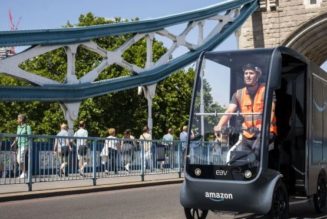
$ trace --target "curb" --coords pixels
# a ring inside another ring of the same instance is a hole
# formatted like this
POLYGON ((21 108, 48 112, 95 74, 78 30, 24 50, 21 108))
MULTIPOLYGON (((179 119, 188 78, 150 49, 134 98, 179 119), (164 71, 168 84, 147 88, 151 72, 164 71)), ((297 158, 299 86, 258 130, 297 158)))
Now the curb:
POLYGON ((107 191, 111 191, 124 189, 128 189, 144 187, 164 185, 175 184, 181 183, 185 180, 182 177, 177 179, 163 180, 157 180, 142 182, 137 182, 120 184, 110 185, 103 185, 89 186, 69 188, 50 190, 46 190, 26 192, 22 192, 14 194, 0 195, 0 203, 2 202, 15 201, 31 199, 40 198, 45 198, 59 196, 68 195, 83 194, 96 192, 107 191))

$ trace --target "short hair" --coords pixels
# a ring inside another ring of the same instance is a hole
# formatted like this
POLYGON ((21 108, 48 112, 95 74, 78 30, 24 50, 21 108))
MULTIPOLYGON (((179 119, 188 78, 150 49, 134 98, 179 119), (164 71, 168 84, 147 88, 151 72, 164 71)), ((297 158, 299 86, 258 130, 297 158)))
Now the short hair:
POLYGON ((85 127, 85 123, 82 119, 79 123, 79 127, 85 127))
POLYGON ((116 132, 115 128, 109 128, 108 131, 109 135, 114 135, 116 132))
POLYGON ((130 129, 126 129, 124 132, 124 134, 131 134, 131 130, 130 129))
POLYGON ((22 122, 26 122, 27 121, 27 117, 26 114, 19 114, 18 117, 20 117, 22 121, 22 122))
POLYGON ((182 129, 183 131, 187 131, 188 128, 185 124, 182 129))
POLYGON ((67 130, 68 128, 67 124, 66 123, 62 123, 60 127, 62 128, 60 129, 63 129, 67 130))
POLYGON ((247 70, 251 70, 259 74, 260 77, 262 75, 262 71, 261 68, 258 67, 250 63, 246 63, 248 64, 245 64, 242 68, 243 71, 247 70))
POLYGON ((148 132, 149 129, 148 126, 144 126, 143 129, 143 133, 146 132, 148 132))

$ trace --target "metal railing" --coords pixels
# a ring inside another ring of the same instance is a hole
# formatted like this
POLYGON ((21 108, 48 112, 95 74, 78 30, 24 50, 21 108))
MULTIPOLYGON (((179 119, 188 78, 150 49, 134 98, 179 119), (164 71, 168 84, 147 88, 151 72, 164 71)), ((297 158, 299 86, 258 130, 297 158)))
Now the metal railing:
POLYGON ((181 178, 182 165, 183 165, 181 141, 166 142, 159 140, 148 141, 135 139, 103 138, 88 137, 88 138, 65 137, 38 135, 32 135, 26 136, 22 135, 0 134, 0 185, 15 184, 27 184, 30 192, 34 183, 59 181, 82 180, 92 180, 94 185, 96 185, 97 179, 104 178, 130 176, 140 176, 142 181, 144 181, 144 176, 151 174, 160 174, 177 173, 181 178), (54 143, 56 139, 69 139, 70 145, 67 151, 63 146, 54 152, 54 143), (15 138, 27 138, 28 145, 16 148, 12 148, 11 146, 15 138), (86 144, 87 148, 82 148, 77 141, 83 139, 86 144))

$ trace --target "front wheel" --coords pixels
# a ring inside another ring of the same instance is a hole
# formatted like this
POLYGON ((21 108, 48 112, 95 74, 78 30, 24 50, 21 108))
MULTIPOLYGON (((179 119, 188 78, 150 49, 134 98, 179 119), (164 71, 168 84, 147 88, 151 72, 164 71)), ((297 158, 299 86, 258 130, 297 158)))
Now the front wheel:
POLYGON ((273 196, 271 209, 268 215, 268 218, 277 219, 287 219, 288 217, 289 209, 289 205, 288 194, 285 186, 283 182, 279 181, 276 185, 275 187, 273 196))
POLYGON ((319 177, 317 187, 317 192, 314 196, 314 206, 317 213, 321 213, 325 211, 326 207, 326 194, 327 196, 326 187, 326 183, 324 179, 325 178, 319 177))
POLYGON ((185 215, 187 219, 205 219, 207 217, 208 211, 208 210, 199 209, 189 208, 184 208, 185 215))

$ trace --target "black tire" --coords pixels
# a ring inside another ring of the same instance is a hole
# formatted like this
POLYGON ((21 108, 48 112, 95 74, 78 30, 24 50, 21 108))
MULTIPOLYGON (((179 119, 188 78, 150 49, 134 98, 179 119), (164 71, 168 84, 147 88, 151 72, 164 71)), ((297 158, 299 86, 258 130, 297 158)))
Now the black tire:
POLYGON ((185 215, 187 219, 205 219, 207 217, 208 211, 208 210, 197 209, 189 208, 184 208, 185 215))
POLYGON ((281 181, 279 181, 276 185, 274 189, 273 197, 271 207, 271 209, 267 216, 272 219, 287 219, 289 214, 289 199, 287 191, 285 186, 283 182, 281 181))
POLYGON ((314 199, 314 206, 317 213, 321 213, 325 211, 326 209, 326 198, 327 194, 326 183, 325 179, 323 177, 319 177, 318 179, 317 188, 317 192, 314 196, 313 201, 314 199))

